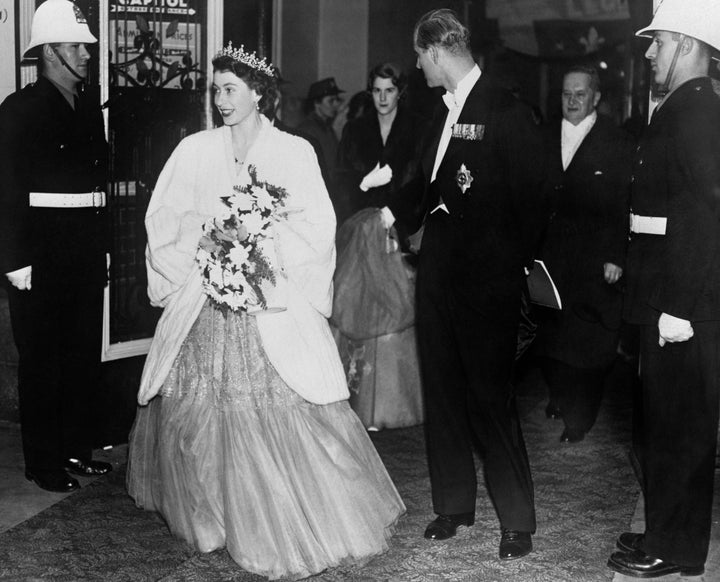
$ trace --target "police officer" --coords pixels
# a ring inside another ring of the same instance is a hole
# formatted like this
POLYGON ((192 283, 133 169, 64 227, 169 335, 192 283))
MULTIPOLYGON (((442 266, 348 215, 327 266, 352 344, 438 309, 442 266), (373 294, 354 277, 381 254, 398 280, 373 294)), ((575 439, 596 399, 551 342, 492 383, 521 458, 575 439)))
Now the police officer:
POLYGON ((112 465, 91 460, 92 397, 98 386, 102 322, 103 289, 107 282, 109 240, 104 206, 107 175, 107 146, 100 106, 80 90, 87 76, 89 55, 85 44, 97 42, 79 8, 68 0, 46 0, 36 11, 25 56, 38 58, 38 81, 9 96, 0 106, 0 271, 5 274, 13 333, 19 354, 19 404, 26 477, 43 489, 65 493, 80 487, 67 471, 82 475, 106 474, 112 465))
POLYGON ((653 38, 647 53, 656 82, 666 93, 641 138, 635 161, 631 199, 631 239, 626 269, 628 290, 625 315, 629 322, 640 326, 643 405, 642 454, 646 516, 645 533, 623 533, 618 540, 619 551, 612 554, 608 567, 627 576, 650 578, 671 574, 702 575, 709 545, 718 417, 720 365, 720 115, 720 101, 713 91, 708 72, 713 50, 720 50, 720 3, 715 0, 663 0, 650 25, 636 34, 653 38))

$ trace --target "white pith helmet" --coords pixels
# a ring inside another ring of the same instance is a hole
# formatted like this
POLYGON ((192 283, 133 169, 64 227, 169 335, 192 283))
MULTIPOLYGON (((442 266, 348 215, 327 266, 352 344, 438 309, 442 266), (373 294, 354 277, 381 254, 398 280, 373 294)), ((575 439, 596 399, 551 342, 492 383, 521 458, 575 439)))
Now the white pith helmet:
POLYGON ((76 4, 68 0, 45 0, 37 9, 33 17, 30 43, 23 53, 23 57, 35 47, 50 43, 95 43, 99 41, 91 33, 84 15, 76 4))
POLYGON ((663 0, 656 10, 650 25, 636 32, 636 36, 652 38, 655 31, 664 31, 678 33, 690 36, 707 44, 716 50, 720 52, 720 0, 663 0))

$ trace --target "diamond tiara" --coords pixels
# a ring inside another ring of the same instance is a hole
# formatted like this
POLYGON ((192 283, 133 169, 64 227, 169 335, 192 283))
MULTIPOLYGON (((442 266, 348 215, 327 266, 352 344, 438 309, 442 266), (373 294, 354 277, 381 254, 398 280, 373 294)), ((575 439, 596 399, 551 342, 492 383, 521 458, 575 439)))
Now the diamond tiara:
POLYGON ((219 51, 215 56, 215 58, 227 56, 240 63, 244 64, 269 76, 274 77, 275 75, 275 71, 272 64, 267 63, 266 58, 258 59, 255 52, 249 53, 244 51, 244 45, 241 45, 240 48, 233 48, 232 41, 229 41, 227 46, 219 51))

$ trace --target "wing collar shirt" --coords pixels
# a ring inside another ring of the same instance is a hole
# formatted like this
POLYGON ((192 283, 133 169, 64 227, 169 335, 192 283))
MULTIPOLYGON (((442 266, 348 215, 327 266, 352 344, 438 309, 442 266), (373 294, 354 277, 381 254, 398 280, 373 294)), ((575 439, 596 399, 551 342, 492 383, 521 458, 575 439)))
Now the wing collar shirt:
POLYGON ((561 151, 563 170, 567 169, 573 157, 583 140, 587 135, 595 124, 597 117, 596 111, 594 111, 579 123, 575 126, 564 118, 561 123, 561 151))

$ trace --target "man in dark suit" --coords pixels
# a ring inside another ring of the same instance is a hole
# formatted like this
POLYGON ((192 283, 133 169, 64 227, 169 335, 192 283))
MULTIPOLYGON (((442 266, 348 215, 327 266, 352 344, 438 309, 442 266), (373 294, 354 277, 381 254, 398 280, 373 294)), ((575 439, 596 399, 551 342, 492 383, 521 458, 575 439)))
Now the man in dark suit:
POLYGON ((516 350, 524 269, 531 262, 541 223, 542 146, 531 113, 518 100, 483 76, 468 50, 468 31, 452 10, 442 9, 426 13, 416 25, 413 38, 418 67, 422 69, 429 87, 443 87, 448 91, 438 106, 417 175, 381 213, 387 227, 397 217, 399 231, 411 232, 425 222, 417 269, 416 318, 425 399, 427 443, 434 511, 439 515, 426 527, 425 538, 439 540, 454 536, 459 525, 473 525, 477 485, 473 449, 474 438, 481 442, 487 488, 497 510, 502 530, 499 556, 503 559, 519 558, 531 552, 535 520, 533 485, 510 382, 516 350))
POLYGON ((635 158, 631 202, 631 238, 627 260, 628 291, 625 314, 630 323, 640 325, 640 355, 643 402, 642 455, 645 507, 645 533, 623 533, 618 540, 619 551, 611 555, 608 567, 629 576, 648 578, 671 574, 702 575, 709 547, 718 424, 720 361, 720 129, 720 102, 707 75, 713 51, 720 50, 720 4, 714 0, 665 0, 656 11, 651 25, 636 34, 654 39, 645 56, 651 61, 655 82, 667 92, 643 133, 635 158))
POLYGON ((551 123, 546 132, 548 175, 552 187, 550 220, 540 254, 556 284, 562 301, 562 310, 542 309, 535 351, 542 357, 542 369, 551 395, 546 412, 548 416, 562 416, 565 426, 560 441, 571 443, 581 441, 597 419, 605 377, 616 356, 621 319, 622 297, 617 284, 623 273, 627 242, 628 209, 633 143, 629 134, 615 127, 610 120, 597 114, 596 108, 601 97, 599 76, 595 68, 579 66, 570 69, 564 74, 561 98, 563 118, 560 122, 551 123))
POLYGON ((110 464, 91 460, 91 400, 98 387, 102 325, 103 291, 107 278, 109 240, 104 191, 107 179, 107 149, 100 103, 78 90, 87 75, 89 58, 86 43, 97 42, 78 7, 68 0, 47 0, 39 6, 33 20, 31 42, 24 54, 38 58, 39 80, 8 97, 0 106, 0 272, 6 276, 13 336, 19 353, 18 386, 22 438, 27 478, 46 490, 68 493, 80 486, 66 471, 82 475, 100 475, 112 469, 110 464))

